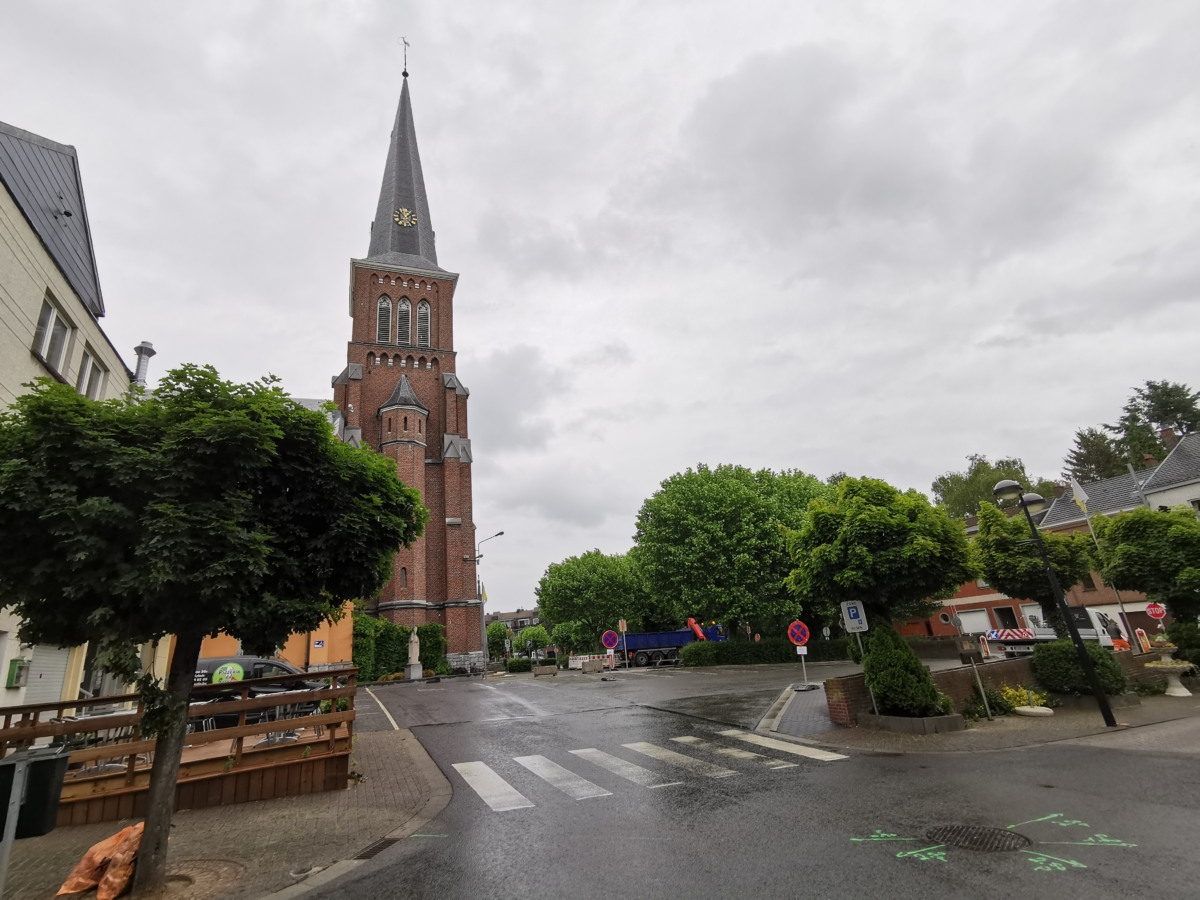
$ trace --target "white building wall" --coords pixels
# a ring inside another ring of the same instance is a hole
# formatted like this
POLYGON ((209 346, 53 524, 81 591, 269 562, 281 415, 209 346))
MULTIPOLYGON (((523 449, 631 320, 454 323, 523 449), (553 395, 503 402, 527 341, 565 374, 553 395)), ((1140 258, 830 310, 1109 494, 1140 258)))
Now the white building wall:
POLYGON ((108 373, 100 397, 106 399, 119 396, 129 389, 129 377, 121 357, 111 345, 98 323, 72 289, 7 190, 0 184, 0 407, 7 407, 25 389, 20 386, 38 377, 52 374, 31 352, 42 302, 49 296, 72 328, 60 374, 68 384, 75 386, 85 349, 101 362, 108 373))
POLYGON ((1174 486, 1158 492, 1147 493, 1146 498, 1152 509, 1161 506, 1173 507, 1180 505, 1192 505, 1196 502, 1200 502, 1200 480, 1192 483, 1179 486, 1174 486))

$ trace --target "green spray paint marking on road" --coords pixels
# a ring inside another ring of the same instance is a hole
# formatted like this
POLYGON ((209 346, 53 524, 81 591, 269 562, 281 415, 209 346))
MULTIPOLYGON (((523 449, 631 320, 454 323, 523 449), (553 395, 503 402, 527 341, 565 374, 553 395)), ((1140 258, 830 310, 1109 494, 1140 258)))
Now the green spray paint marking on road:
POLYGON ((1030 850, 1023 850, 1019 852, 1029 855, 1030 862, 1034 864, 1035 871, 1066 871, 1068 867, 1086 869, 1087 866, 1077 861, 1058 858, 1030 850))
POLYGON ((1136 847, 1136 844, 1127 843, 1115 838, 1110 838, 1106 835, 1102 834, 1097 834, 1083 841, 1040 841, 1038 845, 1045 844, 1057 844, 1087 846, 1136 847))
POLYGON ((911 857, 925 861, 937 861, 946 862, 945 851, 940 849, 946 844, 938 844, 912 851, 897 853, 896 858, 911 857))
POLYGON ((851 842, 869 842, 892 841, 914 841, 918 839, 914 838, 900 837, 896 834, 884 832, 878 829, 870 837, 864 838, 851 838, 851 842))

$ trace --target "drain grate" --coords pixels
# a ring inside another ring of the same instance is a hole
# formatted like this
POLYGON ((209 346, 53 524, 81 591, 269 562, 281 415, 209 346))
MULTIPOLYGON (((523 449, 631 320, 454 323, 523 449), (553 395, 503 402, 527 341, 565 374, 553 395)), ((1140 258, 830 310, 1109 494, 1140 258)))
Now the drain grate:
POLYGON ((365 848, 352 859, 359 860, 368 860, 373 858, 386 849, 399 842, 399 838, 383 838, 370 845, 365 848))
POLYGON ((944 825, 928 829, 925 838, 957 848, 985 852, 1011 852, 1024 849, 1032 843, 1030 839, 1013 831, 994 827, 962 825, 944 825))

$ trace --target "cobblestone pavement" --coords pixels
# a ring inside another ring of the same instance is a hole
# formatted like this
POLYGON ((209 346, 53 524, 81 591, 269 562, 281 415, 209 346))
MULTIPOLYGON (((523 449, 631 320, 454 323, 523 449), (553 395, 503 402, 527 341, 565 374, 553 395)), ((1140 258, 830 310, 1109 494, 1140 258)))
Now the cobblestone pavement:
MULTIPOLYGON (((422 811, 435 806, 438 810, 449 800, 450 786, 408 729, 393 730, 356 733, 352 767, 366 779, 346 790, 198 810, 181 811, 175 814, 169 856, 172 865, 193 859, 231 861, 244 867, 244 874, 233 889, 221 896, 232 898, 253 898, 296 882, 288 873, 354 856, 362 848, 410 823, 415 830, 424 819, 422 811)), ((44 837, 21 840, 14 845, 6 900, 40 900, 51 897, 88 847, 130 823, 112 822, 57 829, 44 837)), ((359 695, 365 713, 372 704, 367 697, 359 695)))

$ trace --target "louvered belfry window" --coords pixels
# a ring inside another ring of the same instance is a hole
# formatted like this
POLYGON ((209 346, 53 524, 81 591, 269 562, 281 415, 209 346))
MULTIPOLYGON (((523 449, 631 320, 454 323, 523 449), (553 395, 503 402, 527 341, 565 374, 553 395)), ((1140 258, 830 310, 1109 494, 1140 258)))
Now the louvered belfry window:
POLYGON ((406 298, 401 298, 397 306, 396 341, 397 345, 411 345, 410 329, 411 321, 411 308, 410 301, 406 298))
POLYGON ((426 301, 422 301, 418 304, 417 315, 417 338, 418 346, 423 347, 430 347, 430 304, 426 301))
POLYGON ((390 343, 391 327, 391 302, 389 298, 385 296, 380 298, 378 308, 377 343, 390 343))

